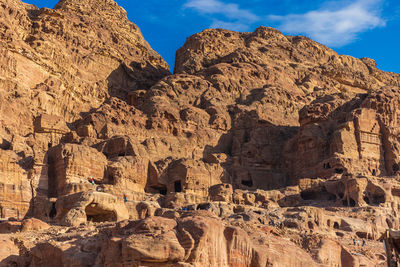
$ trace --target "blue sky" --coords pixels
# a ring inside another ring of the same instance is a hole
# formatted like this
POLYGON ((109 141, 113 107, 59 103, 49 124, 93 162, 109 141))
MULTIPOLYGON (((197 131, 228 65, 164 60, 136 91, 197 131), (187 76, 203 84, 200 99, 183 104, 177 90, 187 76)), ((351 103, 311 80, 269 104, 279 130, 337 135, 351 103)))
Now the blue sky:
MULTIPOLYGON (((223 28, 241 31, 252 31, 260 25, 274 27, 286 34, 293 35, 305 35, 334 49, 339 53, 358 57, 369 57, 376 60, 380 69, 400 73, 400 0, 333 0, 329 1, 291 0, 171 0, 164 1, 147 0, 117 0, 116 2, 127 10, 129 19, 139 26, 145 38, 156 51, 161 54, 173 69, 176 50, 184 44, 185 38, 206 28, 223 28)), ((51 8, 59 1, 47 0, 24 0, 39 7, 46 6, 51 8)))

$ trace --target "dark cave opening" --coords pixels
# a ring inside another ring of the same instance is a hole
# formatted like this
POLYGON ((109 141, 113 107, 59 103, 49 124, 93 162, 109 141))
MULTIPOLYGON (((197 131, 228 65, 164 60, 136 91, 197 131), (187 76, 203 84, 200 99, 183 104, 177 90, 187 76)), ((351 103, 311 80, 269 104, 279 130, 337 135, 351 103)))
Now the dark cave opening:
POLYGON ((52 219, 56 216, 57 212, 56 208, 55 203, 52 203, 52 207, 50 213, 49 212, 49 217, 52 219))
POLYGON ((335 168, 335 173, 339 174, 343 174, 344 170, 343 172, 343 169, 339 168, 335 168))
POLYGON ((398 171, 399 171, 399 165, 397 164, 393 164, 392 169, 394 174, 395 173, 398 171))
POLYGON ((87 221, 96 222, 102 222, 113 221, 117 221, 117 217, 115 213, 116 212, 104 210, 100 208, 96 207, 98 206, 94 204, 90 204, 92 205, 87 206, 85 210, 87 217, 87 221))
POLYGON ((354 199, 350 198, 349 197, 350 207, 355 207, 356 203, 354 199))
POLYGON ((253 184, 252 180, 243 180, 242 179, 241 184, 248 187, 252 187, 253 185, 253 184))
POLYGON ((333 227, 335 229, 339 229, 339 226, 338 222, 334 222, 333 227))
POLYGON ((181 181, 175 181, 174 184, 174 188, 175 192, 182 192, 182 186, 181 181))

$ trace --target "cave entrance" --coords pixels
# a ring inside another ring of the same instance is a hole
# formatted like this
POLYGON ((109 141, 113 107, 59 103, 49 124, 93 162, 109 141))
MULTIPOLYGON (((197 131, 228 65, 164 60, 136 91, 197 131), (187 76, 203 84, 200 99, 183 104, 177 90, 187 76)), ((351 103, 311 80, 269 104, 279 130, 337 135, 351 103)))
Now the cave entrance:
POLYGON ((317 199, 317 193, 312 191, 302 191, 300 194, 301 198, 304 200, 313 200, 317 199))
POLYGON ((399 171, 399 165, 397 164, 393 164, 392 167, 393 173, 397 173, 395 172, 399 171))
POLYGON ((374 205, 378 205, 382 203, 385 203, 385 195, 373 195, 372 198, 372 203, 370 204, 374 205))
POLYGON ((49 217, 52 219, 56 216, 57 212, 55 202, 53 202, 52 205, 52 207, 49 214, 49 217))
POLYGON ((175 192, 182 192, 182 185, 181 181, 176 181, 175 180, 174 185, 175 192))
POLYGON ((334 226, 333 224, 334 229, 339 229, 339 223, 338 222, 334 222, 334 226))
POLYGON ((355 207, 356 205, 356 203, 354 199, 350 198, 347 200, 346 199, 342 201, 343 206, 350 207, 355 207))
POLYGON ((252 180, 243 180, 242 179, 241 184, 248 187, 252 187, 253 185, 253 184, 252 180))
POLYGON ((311 200, 330 201, 336 201, 336 195, 332 194, 327 192, 325 188, 322 188, 318 190, 320 191, 308 190, 303 191, 300 193, 300 197, 304 200, 311 200))
POLYGON ((339 168, 335 168, 335 173, 339 174, 343 174, 344 170, 343 172, 343 169, 339 168))
POLYGON ((159 194, 163 195, 167 195, 167 189, 165 188, 160 188, 158 189, 159 193, 159 194))
POLYGON ((98 222, 117 221, 117 217, 115 213, 115 212, 102 209, 103 208, 99 208, 97 204, 90 204, 85 208, 85 212, 87 216, 87 221, 98 222))
POLYGON ((381 204, 386 202, 386 195, 385 191, 381 188, 370 183, 368 185, 366 189, 367 193, 366 192, 365 198, 368 198, 369 202, 365 201, 369 204, 372 205, 377 206, 381 204))
POLYGON ((157 186, 153 186, 152 188, 151 186, 152 192, 156 192, 162 195, 167 195, 167 188, 163 186, 161 187, 157 186))

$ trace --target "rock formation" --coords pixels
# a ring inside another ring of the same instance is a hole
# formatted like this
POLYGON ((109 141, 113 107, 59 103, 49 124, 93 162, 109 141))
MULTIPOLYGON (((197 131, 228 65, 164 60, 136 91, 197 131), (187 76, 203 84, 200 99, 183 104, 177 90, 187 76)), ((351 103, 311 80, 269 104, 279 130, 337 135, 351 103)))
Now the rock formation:
POLYGON ((272 28, 260 27, 250 34, 219 29, 207 30, 189 37, 177 53, 174 74, 170 73, 167 64, 145 41, 137 26, 128 20, 125 11, 111 0, 62 0, 52 9, 35 7, 16 0, 0 0, 0 190, 0 266, 15 266, 384 266, 385 254, 380 238, 387 228, 400 228, 398 216, 400 200, 400 147, 398 130, 400 75, 379 70, 372 59, 344 56, 305 37, 286 36, 272 28), (357 245, 356 239, 366 241, 365 245, 357 245))

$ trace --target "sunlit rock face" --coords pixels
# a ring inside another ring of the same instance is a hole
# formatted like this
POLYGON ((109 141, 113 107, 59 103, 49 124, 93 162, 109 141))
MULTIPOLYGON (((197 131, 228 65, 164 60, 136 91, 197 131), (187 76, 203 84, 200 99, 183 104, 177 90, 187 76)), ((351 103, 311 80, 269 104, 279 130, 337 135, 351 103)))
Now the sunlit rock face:
MULTIPOLYGON (((49 185, 53 186, 60 175, 51 172, 52 165, 48 156, 48 149, 62 143, 61 139, 74 128, 71 123, 81 118, 85 114, 101 106, 103 102, 111 97, 118 97, 127 101, 130 91, 148 88, 169 73, 167 64, 146 42, 137 26, 128 20, 125 11, 112 1, 101 1, 97 3, 77 1, 62 1, 53 9, 39 8, 17 1, 1 1, 0 18, 2 29, 0 36, 0 95, 0 144, 1 154, 8 153, 14 154, 1 157, 2 187, 0 191, 2 217, 23 218, 27 213, 32 200, 39 197, 57 196, 49 185), (5 204, 9 201, 16 204, 5 204)), ((85 171, 75 171, 76 176, 88 178, 95 175, 102 178, 104 171, 99 174, 91 172, 90 168, 85 171)), ((71 165, 81 164, 95 168, 95 164, 78 160, 71 165)))
POLYGON ((0 0, 0 191, 0 257, 0 266, 312 266, 382 266, 386 256, 379 240, 386 228, 399 228, 400 183, 397 179, 400 169, 399 118, 400 75, 380 71, 373 60, 340 55, 328 48, 307 38, 287 36, 272 28, 260 27, 250 34, 218 29, 205 30, 190 37, 177 52, 174 74, 170 73, 167 64, 144 39, 137 26, 128 20, 125 11, 111 0, 80 1, 72 0, 60 1, 54 9, 40 8, 14 0, 0 0), (362 247, 352 239, 367 241, 362 247))
POLYGON ((344 103, 339 97, 333 98, 328 102, 315 102, 303 108, 300 113, 302 123, 298 133, 287 145, 286 153, 293 178, 318 177, 329 177, 346 173, 356 175, 385 176, 396 176, 399 169, 398 142, 397 138, 398 90, 385 88, 375 93, 359 95, 344 103))

